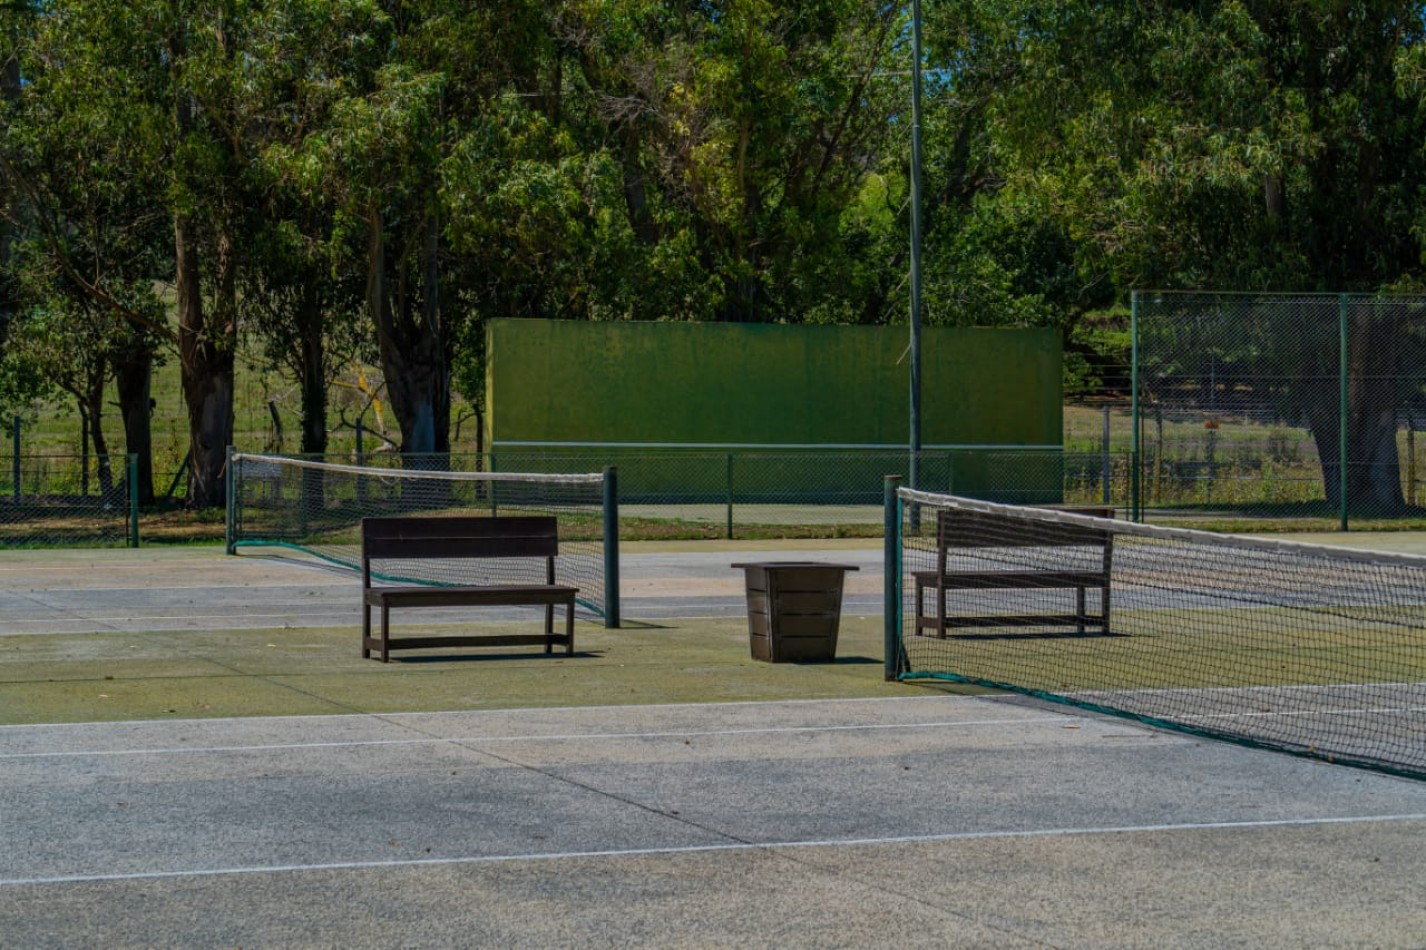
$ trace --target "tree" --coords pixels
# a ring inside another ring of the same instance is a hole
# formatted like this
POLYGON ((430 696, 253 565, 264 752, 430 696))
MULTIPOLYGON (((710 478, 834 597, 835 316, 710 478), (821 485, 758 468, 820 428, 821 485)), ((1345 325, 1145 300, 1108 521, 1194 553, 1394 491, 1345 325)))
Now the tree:
POLYGON ((271 5, 254 24, 251 54, 259 68, 249 79, 260 87, 261 112, 249 127, 255 159, 247 165, 248 188, 259 212, 249 234, 249 251, 240 275, 240 313, 245 327, 261 336, 271 362, 286 369, 301 387, 302 453, 325 454, 327 447, 328 385, 340 366, 352 360, 365 338, 356 325, 362 302, 361 276, 336 233, 337 204, 303 162, 303 139, 326 126, 343 86, 371 67, 378 53, 361 30, 373 15, 373 7, 363 2, 335 4, 312 0, 271 5))
POLYGON ((84 434, 100 456, 107 454, 101 409, 103 383, 110 375, 117 376, 128 450, 139 456, 137 495, 144 503, 153 500, 149 421, 148 378, 159 342, 168 335, 154 283, 167 260, 161 246, 163 215, 154 198, 162 183, 154 173, 154 116, 143 101, 92 79, 108 67, 103 51, 126 47, 134 24, 128 17, 106 17, 91 7, 77 6, 33 16, 15 50, 15 72, 24 79, 12 99, 0 146, 0 167, 13 198, 11 289, 19 293, 15 321, 35 321, 22 335, 32 355, 46 353, 30 369, 55 373, 53 379, 81 399, 84 434), (62 347, 49 345, 35 335, 38 326, 64 340, 62 347), (59 324, 62 320, 75 321, 74 329, 59 324))
POLYGON ((896 107, 877 75, 903 21, 899 5, 851 2, 653 3, 646 0, 572 0, 557 8, 556 38, 578 63, 579 75, 559 112, 587 149, 604 148, 619 174, 631 259, 624 272, 632 288, 624 313, 681 319, 802 320, 835 300, 845 262, 844 213, 856 201, 889 132, 888 117, 896 107))
MULTIPOLYGON (((1073 244, 1080 274, 1106 273, 1121 294, 1134 287, 1218 287, 1280 291, 1376 291, 1420 282, 1419 194, 1426 183, 1426 167, 1418 160, 1426 119, 1420 100, 1409 93, 1411 63, 1419 63, 1426 6, 1419 2, 1299 3, 1288 0, 1223 0, 1211 3, 1112 4, 1075 0, 1051 6, 1026 2, 972 4, 956 49, 964 57, 995 49, 1014 66, 989 101, 985 120, 993 166, 1005 183, 998 198, 1031 199, 1058 221, 1073 244)), ((1395 410, 1368 412, 1368 402, 1388 395, 1365 385, 1355 389, 1348 489, 1351 503, 1398 509, 1402 502, 1395 455, 1395 410)), ((1353 350, 1363 379, 1382 375, 1392 357, 1365 322, 1353 320, 1353 350)), ((1337 500, 1337 424, 1314 412, 1310 421, 1324 467, 1328 497, 1337 500)))

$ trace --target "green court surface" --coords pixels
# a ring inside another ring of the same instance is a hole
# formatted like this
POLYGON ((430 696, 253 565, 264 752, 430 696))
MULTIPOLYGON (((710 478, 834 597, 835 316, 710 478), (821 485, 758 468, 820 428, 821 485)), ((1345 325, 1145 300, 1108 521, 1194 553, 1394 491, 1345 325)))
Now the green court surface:
MULTIPOLYGON (((649 569, 630 568, 623 587, 636 615, 642 594, 686 604, 688 617, 631 618, 617 631, 590 620, 576 623, 576 656, 544 655, 535 648, 424 650, 395 653, 389 665, 360 657, 357 575, 299 558, 224 554, 220 548, 21 552, 0 566, 0 724, 164 718, 255 716, 704 701, 729 701, 897 695, 907 688, 884 682, 880 617, 843 615, 835 664, 763 664, 750 658, 740 573, 731 569, 727 543, 704 545, 648 545, 634 549, 657 552, 649 569), (676 563, 697 556, 709 567, 676 563)), ((473 625, 490 634, 538 631, 539 611, 520 610, 515 618, 480 610, 394 612, 397 634, 438 633, 473 625)), ((875 591, 880 580, 866 576, 849 593, 875 591)), ((847 542, 827 542, 834 556, 859 547, 847 542)), ((810 545, 793 543, 783 550, 804 557, 810 545)))
MULTIPOLYGON (((745 621, 730 619, 675 620, 611 630, 589 623, 576 624, 576 656, 551 656, 508 649, 405 652, 386 665, 360 657, 355 629, 323 628, 30 635, 0 637, 0 724, 141 719, 396 712, 552 706, 825 698, 904 695, 907 687, 883 682, 879 618, 844 618, 837 662, 829 664, 767 664, 751 660, 745 621)), ((519 624, 481 624, 489 632, 538 630, 538 618, 519 624)), ((417 623, 404 626, 402 632, 439 632, 440 627, 417 623)))

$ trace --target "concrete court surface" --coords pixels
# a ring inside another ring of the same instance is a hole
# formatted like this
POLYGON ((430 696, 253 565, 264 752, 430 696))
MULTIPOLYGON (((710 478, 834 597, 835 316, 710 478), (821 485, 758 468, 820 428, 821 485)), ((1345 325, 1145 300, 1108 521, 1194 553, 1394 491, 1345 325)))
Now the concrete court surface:
MULTIPOLYGON (((257 558, 223 559, 219 585, 195 551, 27 553, 0 561, 0 699, 36 711, 35 691, 83 715, 37 716, 0 728, 0 946, 781 946, 1326 946, 1426 946, 1426 784, 1197 739, 1006 698, 938 694, 923 687, 882 683, 875 662, 772 666, 749 662, 739 631, 740 579, 720 566, 768 553, 701 549, 626 560, 630 616, 640 590, 647 619, 625 631, 580 630, 594 651, 580 658, 437 656, 383 666, 348 655, 355 585, 349 576, 257 558), (140 699, 222 681, 271 713, 306 692, 305 715, 143 718, 140 699), (120 712, 77 695, 131 687, 137 698, 120 712), (408 695, 405 704, 377 702, 385 687, 408 695), (755 702, 694 702, 706 692, 755 702), (489 701, 544 708, 473 708, 489 701), (537 692, 559 668, 559 690, 537 692), (282 619, 266 629, 249 611, 282 619), (640 683, 627 699, 611 684, 640 683)), ((875 550, 818 550, 863 561, 848 597, 845 640, 855 659, 873 660, 880 610, 875 550)))

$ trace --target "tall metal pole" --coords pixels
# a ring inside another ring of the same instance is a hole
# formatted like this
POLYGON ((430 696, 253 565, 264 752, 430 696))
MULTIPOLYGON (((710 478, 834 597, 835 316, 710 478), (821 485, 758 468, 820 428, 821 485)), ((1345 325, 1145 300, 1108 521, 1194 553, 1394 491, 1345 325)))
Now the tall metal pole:
POLYGON ((920 0, 912 0, 912 106, 910 188, 911 216, 910 327, 910 438, 909 487, 919 488, 918 469, 922 445, 921 418, 922 216, 922 137, 921 118, 922 96, 922 21, 920 0))
POLYGON ((1141 482, 1142 460, 1142 428, 1140 394, 1140 351, 1139 346, 1140 292, 1135 290, 1131 292, 1131 470, 1130 497, 1130 520, 1137 522, 1142 521, 1142 486, 1141 482))
POLYGON ((1339 414, 1338 454, 1339 529, 1344 532, 1349 531, 1349 491, 1350 487, 1348 461, 1349 447, 1349 415, 1350 397, 1349 374, 1349 342, 1350 296, 1344 293, 1339 298, 1339 414))

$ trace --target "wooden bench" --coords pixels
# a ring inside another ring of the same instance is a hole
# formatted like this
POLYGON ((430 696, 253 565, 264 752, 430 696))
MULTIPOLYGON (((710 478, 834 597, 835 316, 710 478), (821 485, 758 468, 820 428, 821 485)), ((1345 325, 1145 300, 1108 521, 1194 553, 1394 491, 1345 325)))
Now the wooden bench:
POLYGON ((382 662, 388 662, 390 650, 463 646, 543 645, 547 655, 556 643, 565 644, 567 655, 574 652, 573 614, 577 588, 555 583, 554 560, 558 552, 556 518, 514 516, 510 517, 389 517, 362 519, 363 658, 378 650, 382 662), (544 606, 544 634, 443 636, 390 638, 390 609, 404 607, 497 606, 544 606), (543 558, 545 583, 509 583, 454 586, 372 586, 372 560, 489 559, 543 558), (564 634, 556 634, 553 628, 554 607, 565 605, 564 634), (371 608, 380 608, 380 637, 372 636, 371 608))
MULTIPOLYGON (((1098 627, 1105 635, 1110 632, 1110 579, 1113 532, 1085 525, 1045 521, 1028 521, 993 512, 962 509, 942 509, 936 516, 936 570, 913 572, 916 601, 915 634, 945 638, 948 629, 976 627, 1074 625, 1078 634, 1084 634, 1087 627, 1098 627), (954 591, 1072 589, 1076 592, 1074 613, 1039 613, 956 615, 947 614, 947 596, 954 591), (993 549, 1031 549, 1080 548, 1065 558, 1077 562, 1064 567, 1017 566, 1012 562, 1010 567, 968 570, 952 567, 951 560, 959 552, 964 558, 983 551, 983 559, 993 557, 993 549), (1099 613, 1092 614, 1087 611, 1087 590, 1099 591, 1099 613), (927 594, 934 598, 931 612, 926 611, 927 594)), ((1115 510, 1105 507, 1059 509, 1072 513, 1112 519, 1115 510)))

